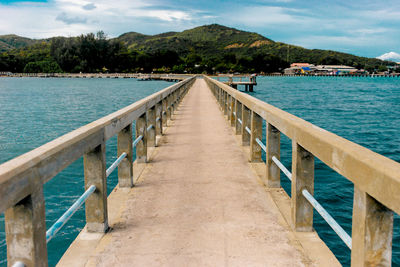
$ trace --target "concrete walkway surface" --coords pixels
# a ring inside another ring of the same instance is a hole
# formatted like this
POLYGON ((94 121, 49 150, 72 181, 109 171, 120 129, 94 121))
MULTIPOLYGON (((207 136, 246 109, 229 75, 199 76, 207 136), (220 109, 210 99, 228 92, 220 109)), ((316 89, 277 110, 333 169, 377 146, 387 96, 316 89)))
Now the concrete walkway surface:
MULTIPOLYGON (((101 238, 94 251, 83 265, 90 266, 308 266, 319 265, 312 255, 306 252, 298 238, 293 232, 271 196, 267 191, 250 165, 238 142, 234 133, 221 112, 215 99, 204 80, 198 78, 183 100, 173 118, 172 125, 168 129, 135 186, 127 191, 120 189, 124 196, 109 202, 109 210, 116 209, 120 211, 111 222, 112 230, 101 238)), ((74 254, 67 252, 59 266, 65 265, 74 254)), ((325 263, 337 265, 337 261, 331 258, 325 263)))

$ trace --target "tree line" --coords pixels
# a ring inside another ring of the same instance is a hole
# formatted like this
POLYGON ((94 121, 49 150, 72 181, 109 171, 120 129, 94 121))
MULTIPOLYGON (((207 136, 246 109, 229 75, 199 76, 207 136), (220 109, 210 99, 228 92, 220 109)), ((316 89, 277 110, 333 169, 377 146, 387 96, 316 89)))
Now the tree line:
MULTIPOLYGON (((172 50, 163 49, 151 52, 142 51, 129 48, 125 43, 115 39, 107 39, 105 33, 101 31, 96 34, 91 33, 71 38, 59 37, 53 38, 48 41, 23 48, 13 50, 0 54, 0 71, 35 73, 56 73, 60 72, 73 73, 79 73, 118 72, 122 73, 133 72, 156 72, 163 73, 167 72, 180 73, 211 73, 220 72, 263 73, 281 72, 290 65, 287 61, 272 53, 260 51, 250 55, 228 52, 210 55, 199 54, 193 49, 181 55, 172 50)), ((310 63, 339 64, 348 63, 340 58, 327 56, 321 54, 319 58, 311 59, 310 63)), ((370 70, 383 67, 370 65, 370 70)))

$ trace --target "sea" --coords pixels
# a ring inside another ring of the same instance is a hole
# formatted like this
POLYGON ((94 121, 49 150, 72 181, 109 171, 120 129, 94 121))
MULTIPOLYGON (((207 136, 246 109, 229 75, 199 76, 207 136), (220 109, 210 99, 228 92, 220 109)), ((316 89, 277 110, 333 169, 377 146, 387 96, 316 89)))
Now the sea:
MULTIPOLYGON (((166 87, 172 84, 164 81, 138 81, 134 79, 82 79, 60 78, 0 78, 0 164, 31 150, 77 128, 113 112, 166 87)), ((257 85, 254 92, 247 93, 345 138, 366 147, 400 163, 400 78, 377 77, 257 77, 257 85)), ((353 184, 316 159, 315 170, 315 197, 351 236, 353 192, 353 184)), ((82 158, 72 164, 43 186, 46 204, 46 222, 48 229, 84 191, 83 172, 83 163, 82 158)), ((50 266, 54 266, 85 225, 84 207, 81 207, 64 227, 48 244, 48 257, 50 266)), ((350 265, 350 250, 318 214, 314 211, 314 227, 319 235, 345 267, 350 265)), ((400 237, 399 216, 395 215, 393 246, 393 266, 400 266, 400 237)), ((290 171, 291 167, 291 139, 281 135, 281 161, 290 171)), ((6 245, 4 227, 4 216, 0 214, 0 266, 6 266, 6 245)), ((106 147, 107 167, 117 158, 116 136, 107 141, 106 147)), ((117 173, 113 172, 107 182, 109 194, 117 183, 117 173)), ((282 173, 281 178, 283 187, 290 196, 290 182, 282 173)))

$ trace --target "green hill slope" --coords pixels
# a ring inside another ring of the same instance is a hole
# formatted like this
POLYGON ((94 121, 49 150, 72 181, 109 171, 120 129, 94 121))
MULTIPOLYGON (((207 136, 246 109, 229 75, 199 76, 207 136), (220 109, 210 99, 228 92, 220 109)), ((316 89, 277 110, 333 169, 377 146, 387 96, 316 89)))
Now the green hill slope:
POLYGON ((361 68, 368 65, 374 65, 383 63, 379 59, 371 58, 361 57, 345 53, 327 50, 313 49, 307 49, 299 46, 291 45, 280 42, 276 42, 259 34, 235 29, 216 24, 212 24, 194 28, 180 32, 173 32, 151 36, 135 33, 126 33, 115 39, 125 42, 129 48, 150 53, 162 50, 171 50, 176 52, 182 56, 186 56, 194 52, 204 57, 219 57, 229 54, 234 54, 238 57, 251 57, 258 54, 268 54, 277 56, 283 60, 289 59, 289 62, 307 62, 317 64, 346 64, 361 68))
POLYGON ((166 49, 184 53, 188 53, 195 50, 201 54, 212 55, 217 51, 222 50, 228 50, 240 47, 257 47, 274 42, 269 39, 264 37, 256 33, 247 32, 215 24, 198 27, 180 32, 171 32, 155 35, 145 35, 133 32, 124 34, 115 39, 117 40, 125 42, 129 48, 135 49, 148 52, 156 51, 166 49))
POLYGON ((38 40, 35 40, 15 35, 0 35, 0 52, 2 52, 14 49, 26 47, 34 44, 38 42, 38 40))
POLYGON ((119 72, 129 71, 152 72, 237 72, 270 72, 281 71, 294 62, 306 62, 316 64, 342 64, 366 69, 370 71, 385 69, 384 65, 392 64, 373 58, 367 58, 329 50, 309 49, 274 41, 256 33, 243 31, 216 24, 210 24, 179 32, 168 32, 155 35, 147 35, 135 32, 129 32, 112 39, 106 39, 104 33, 82 35, 78 37, 57 37, 41 40, 35 40, 14 35, 6 35, 0 36, 0 71, 22 72, 29 62, 40 62, 40 66, 45 64, 53 66, 55 61, 65 72, 96 72, 104 69, 119 72))

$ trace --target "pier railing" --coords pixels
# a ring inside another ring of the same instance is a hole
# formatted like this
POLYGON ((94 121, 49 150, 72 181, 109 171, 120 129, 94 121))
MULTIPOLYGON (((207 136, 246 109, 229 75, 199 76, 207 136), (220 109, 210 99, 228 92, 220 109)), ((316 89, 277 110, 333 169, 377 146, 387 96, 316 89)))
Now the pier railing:
POLYGON ((291 181, 291 213, 293 230, 301 232, 313 231, 313 212, 315 208, 351 250, 351 266, 391 266, 393 223, 393 211, 400 214, 400 164, 392 160, 338 136, 264 102, 246 94, 238 91, 220 82, 205 76, 204 78, 220 105, 227 118, 237 135, 241 135, 242 145, 250 147, 250 162, 262 162, 262 150, 266 151, 266 170, 264 184, 270 188, 280 188, 280 169, 291 181), (314 157, 318 158, 328 166, 349 180, 354 183, 354 195, 351 238, 314 198, 314 157), (280 136, 281 132, 292 140, 292 173, 280 163, 280 136), (266 120, 266 144, 262 143, 262 132, 263 120, 266 120))
POLYGON ((136 147, 136 161, 144 164, 147 160, 147 147, 156 145, 156 135, 160 135, 180 101, 196 78, 191 77, 158 92, 109 115, 95 121, 56 139, 38 148, 0 165, 0 213, 5 213, 5 224, 7 248, 7 257, 9 266, 17 265, 22 266, 47 266, 47 243, 57 232, 81 205, 85 202, 86 222, 86 231, 91 232, 104 232, 108 230, 107 192, 106 178, 118 165, 118 179, 119 187, 133 187, 133 147, 136 147), (84 168, 85 192, 46 233, 45 212, 45 205, 43 193, 43 185, 81 156, 84 158, 84 168), (105 154, 106 141, 115 135, 118 135, 118 158, 107 170, 105 154), (134 120, 137 140, 133 141, 133 125, 134 120))

